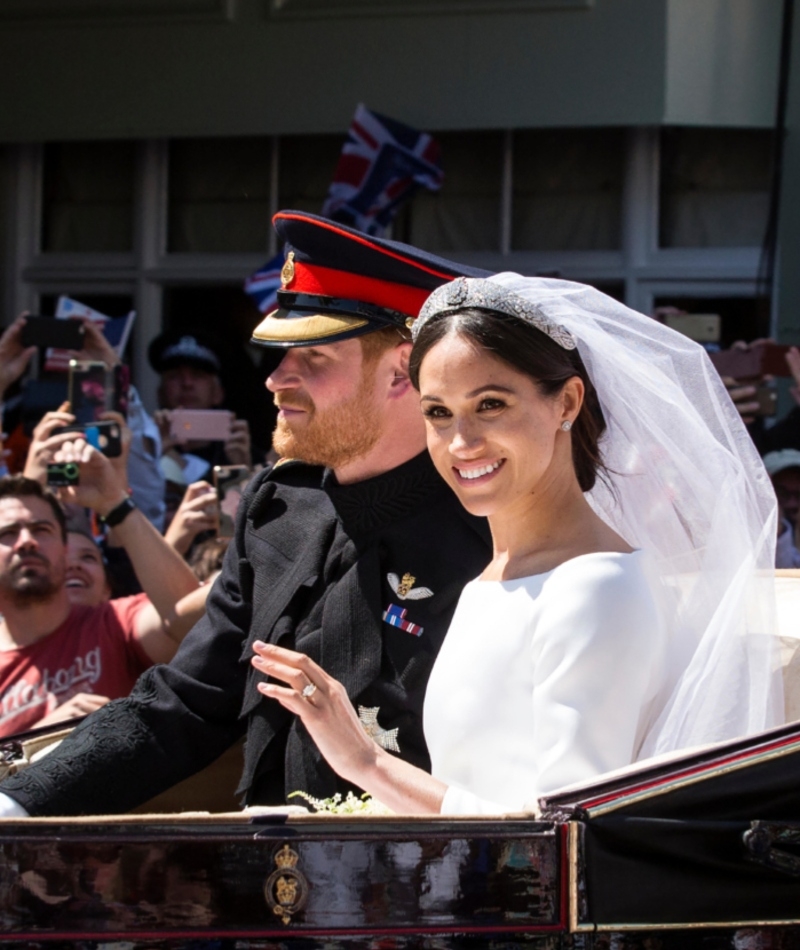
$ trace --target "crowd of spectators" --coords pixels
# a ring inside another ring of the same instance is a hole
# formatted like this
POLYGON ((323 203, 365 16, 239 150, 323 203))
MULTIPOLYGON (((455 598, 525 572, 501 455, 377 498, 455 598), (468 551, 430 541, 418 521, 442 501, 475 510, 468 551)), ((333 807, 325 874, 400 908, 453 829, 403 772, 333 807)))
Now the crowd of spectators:
MULTIPOLYGON (((23 419, 20 396, 5 401, 0 469, 0 738, 80 717, 129 692, 141 672, 154 663, 169 662, 188 631, 204 613, 207 594, 220 566, 229 540, 219 535, 220 513, 214 466, 235 466, 243 478, 272 461, 262 450, 253 449, 248 421, 226 410, 220 350, 208 335, 164 333, 150 344, 149 357, 160 378, 158 411, 148 415, 134 387, 129 388, 126 416, 108 409, 97 417, 118 425, 121 451, 116 458, 82 432, 65 429, 76 422, 69 401, 44 407, 37 420, 23 419), (225 416, 224 435, 182 439, 174 421, 181 410, 211 411, 213 417, 225 416), (53 466, 77 466, 76 483, 50 485, 53 466)), ((0 405, 25 377, 36 378, 37 348, 23 346, 24 314, 0 335, 0 405)), ((84 320, 84 348, 72 356, 114 367, 120 358, 94 323, 84 320)))
MULTIPOLYGON (((149 347, 150 362, 160 375, 159 408, 149 416, 133 386, 128 393, 126 417, 109 410, 100 417, 118 424, 121 435, 121 455, 109 458, 78 432, 63 430, 76 420, 67 401, 45 408, 31 429, 10 403, 4 408, 0 484, 0 738, 88 714, 110 700, 128 694, 139 674, 152 664, 169 661, 192 626, 202 616, 209 588, 220 568, 229 539, 220 535, 220 508, 214 468, 233 465, 246 475, 274 461, 274 456, 253 446, 248 421, 225 409, 221 350, 206 333, 162 333, 149 347), (183 410, 228 414, 222 435, 183 437, 174 421, 183 410), (70 463, 78 466, 77 484, 48 487, 48 467, 70 463)), ((763 459, 779 504, 776 567, 800 569, 800 351, 792 348, 785 359, 796 405, 779 419, 766 417, 758 393, 770 379, 723 379, 763 459)), ((0 402, 28 371, 38 349, 22 345, 24 314, 0 335, 0 402)), ((120 359, 96 325, 85 320, 84 347, 75 357, 114 366, 120 359)))
MULTIPOLYGON (((723 377, 729 393, 760 453, 775 490, 778 506, 778 535, 776 549, 776 569, 800 569, 800 525, 797 520, 800 513, 800 349, 791 346, 784 357, 786 365, 783 375, 792 382, 788 390, 793 402, 788 412, 770 415, 767 406, 777 407, 777 399, 765 402, 757 397, 766 389, 774 392, 776 381, 772 376, 751 377, 746 379, 723 377)), ((752 344, 736 343, 736 347, 743 349, 757 348, 771 341, 756 341, 752 344)))

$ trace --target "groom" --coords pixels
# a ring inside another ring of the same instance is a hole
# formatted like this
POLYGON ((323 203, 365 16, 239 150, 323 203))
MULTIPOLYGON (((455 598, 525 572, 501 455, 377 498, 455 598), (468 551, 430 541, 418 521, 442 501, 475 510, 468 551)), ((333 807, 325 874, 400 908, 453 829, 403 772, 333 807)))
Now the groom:
POLYGON ((459 275, 487 276, 407 246, 371 237, 309 214, 289 211, 277 214, 273 223, 287 250, 278 308, 257 326, 252 342, 285 350, 285 355, 266 383, 280 411, 273 445, 286 460, 253 480, 242 500, 236 531, 221 575, 208 598, 207 613, 189 635, 172 663, 144 673, 129 699, 113 702, 87 719, 51 755, 0 785, 0 815, 106 814, 130 809, 206 766, 246 733, 243 773, 238 790, 247 804, 279 804, 295 789, 322 798, 348 790, 321 758, 297 719, 256 690, 261 675, 251 667, 252 641, 260 639, 305 652, 344 684, 365 728, 381 745, 416 765, 430 768, 422 730, 422 704, 428 676, 464 583, 479 574, 491 555, 485 523, 466 514, 435 472, 427 454, 418 396, 408 379, 409 329, 430 291, 459 275))

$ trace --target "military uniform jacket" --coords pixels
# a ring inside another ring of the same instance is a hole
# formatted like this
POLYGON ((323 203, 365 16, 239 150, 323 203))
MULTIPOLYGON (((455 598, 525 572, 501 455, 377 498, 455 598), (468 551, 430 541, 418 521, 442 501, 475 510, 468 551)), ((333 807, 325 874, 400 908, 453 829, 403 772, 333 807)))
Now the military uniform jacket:
POLYGON ((170 665, 154 667, 142 676, 130 697, 107 704, 81 724, 57 750, 1 786, 33 815, 110 813, 128 810, 207 765, 246 732, 241 792, 247 803, 276 804, 297 789, 322 798, 345 788, 319 754, 298 719, 256 689, 262 675, 251 666, 252 642, 259 639, 304 651, 344 684, 354 705, 376 710, 378 725, 396 736, 400 756, 426 769, 430 765, 422 732, 422 705, 428 676, 464 584, 479 574, 491 556, 486 522, 468 515, 438 475, 425 453, 389 472, 353 485, 340 486, 330 471, 291 461, 255 478, 244 495, 223 570, 209 596, 206 616, 193 628, 170 665))

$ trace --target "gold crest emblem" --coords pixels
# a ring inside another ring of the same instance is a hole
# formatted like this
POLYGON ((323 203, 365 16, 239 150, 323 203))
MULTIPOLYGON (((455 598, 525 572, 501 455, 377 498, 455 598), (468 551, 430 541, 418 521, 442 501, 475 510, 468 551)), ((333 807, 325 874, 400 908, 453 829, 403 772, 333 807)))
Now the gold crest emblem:
POLYGON ((393 573, 387 574, 387 580, 391 588, 400 600, 416 600, 425 599, 433 596, 433 592, 428 587, 423 587, 415 588, 416 577, 407 572, 400 578, 397 574, 393 573))
POLYGON ((308 884, 302 873, 295 868, 300 856, 285 843, 276 853, 274 857, 276 868, 268 878, 264 887, 265 898, 273 913, 281 919, 282 923, 289 924, 292 916, 304 907, 308 896, 308 884))
POLYGON ((401 599, 404 599, 413 587, 416 580, 414 576, 409 573, 405 573, 401 579, 400 583, 398 585, 396 592, 401 599))
POLYGON ((289 252, 281 271, 281 280, 282 288, 289 287, 295 277, 294 252, 289 252))

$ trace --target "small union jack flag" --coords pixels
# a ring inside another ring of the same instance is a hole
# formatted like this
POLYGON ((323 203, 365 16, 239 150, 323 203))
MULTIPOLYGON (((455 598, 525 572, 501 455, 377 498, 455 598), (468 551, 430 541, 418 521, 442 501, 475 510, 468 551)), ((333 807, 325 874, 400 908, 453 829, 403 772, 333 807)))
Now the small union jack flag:
POLYGON ((284 255, 283 251, 272 258, 256 272, 246 279, 244 283, 244 290, 252 297, 261 313, 266 314, 277 308, 277 292, 281 286, 281 272, 284 262, 284 255))
POLYGON ((379 235, 388 227, 400 205, 420 187, 438 192, 443 182, 439 145, 433 137, 387 117, 371 112, 361 103, 357 108, 322 211, 322 216, 344 223, 365 233, 379 235))
POLYGON ((406 620, 407 609, 403 609, 396 605, 390 604, 388 608, 382 613, 382 619, 391 626, 397 627, 417 637, 421 636, 423 632, 423 627, 406 620))

